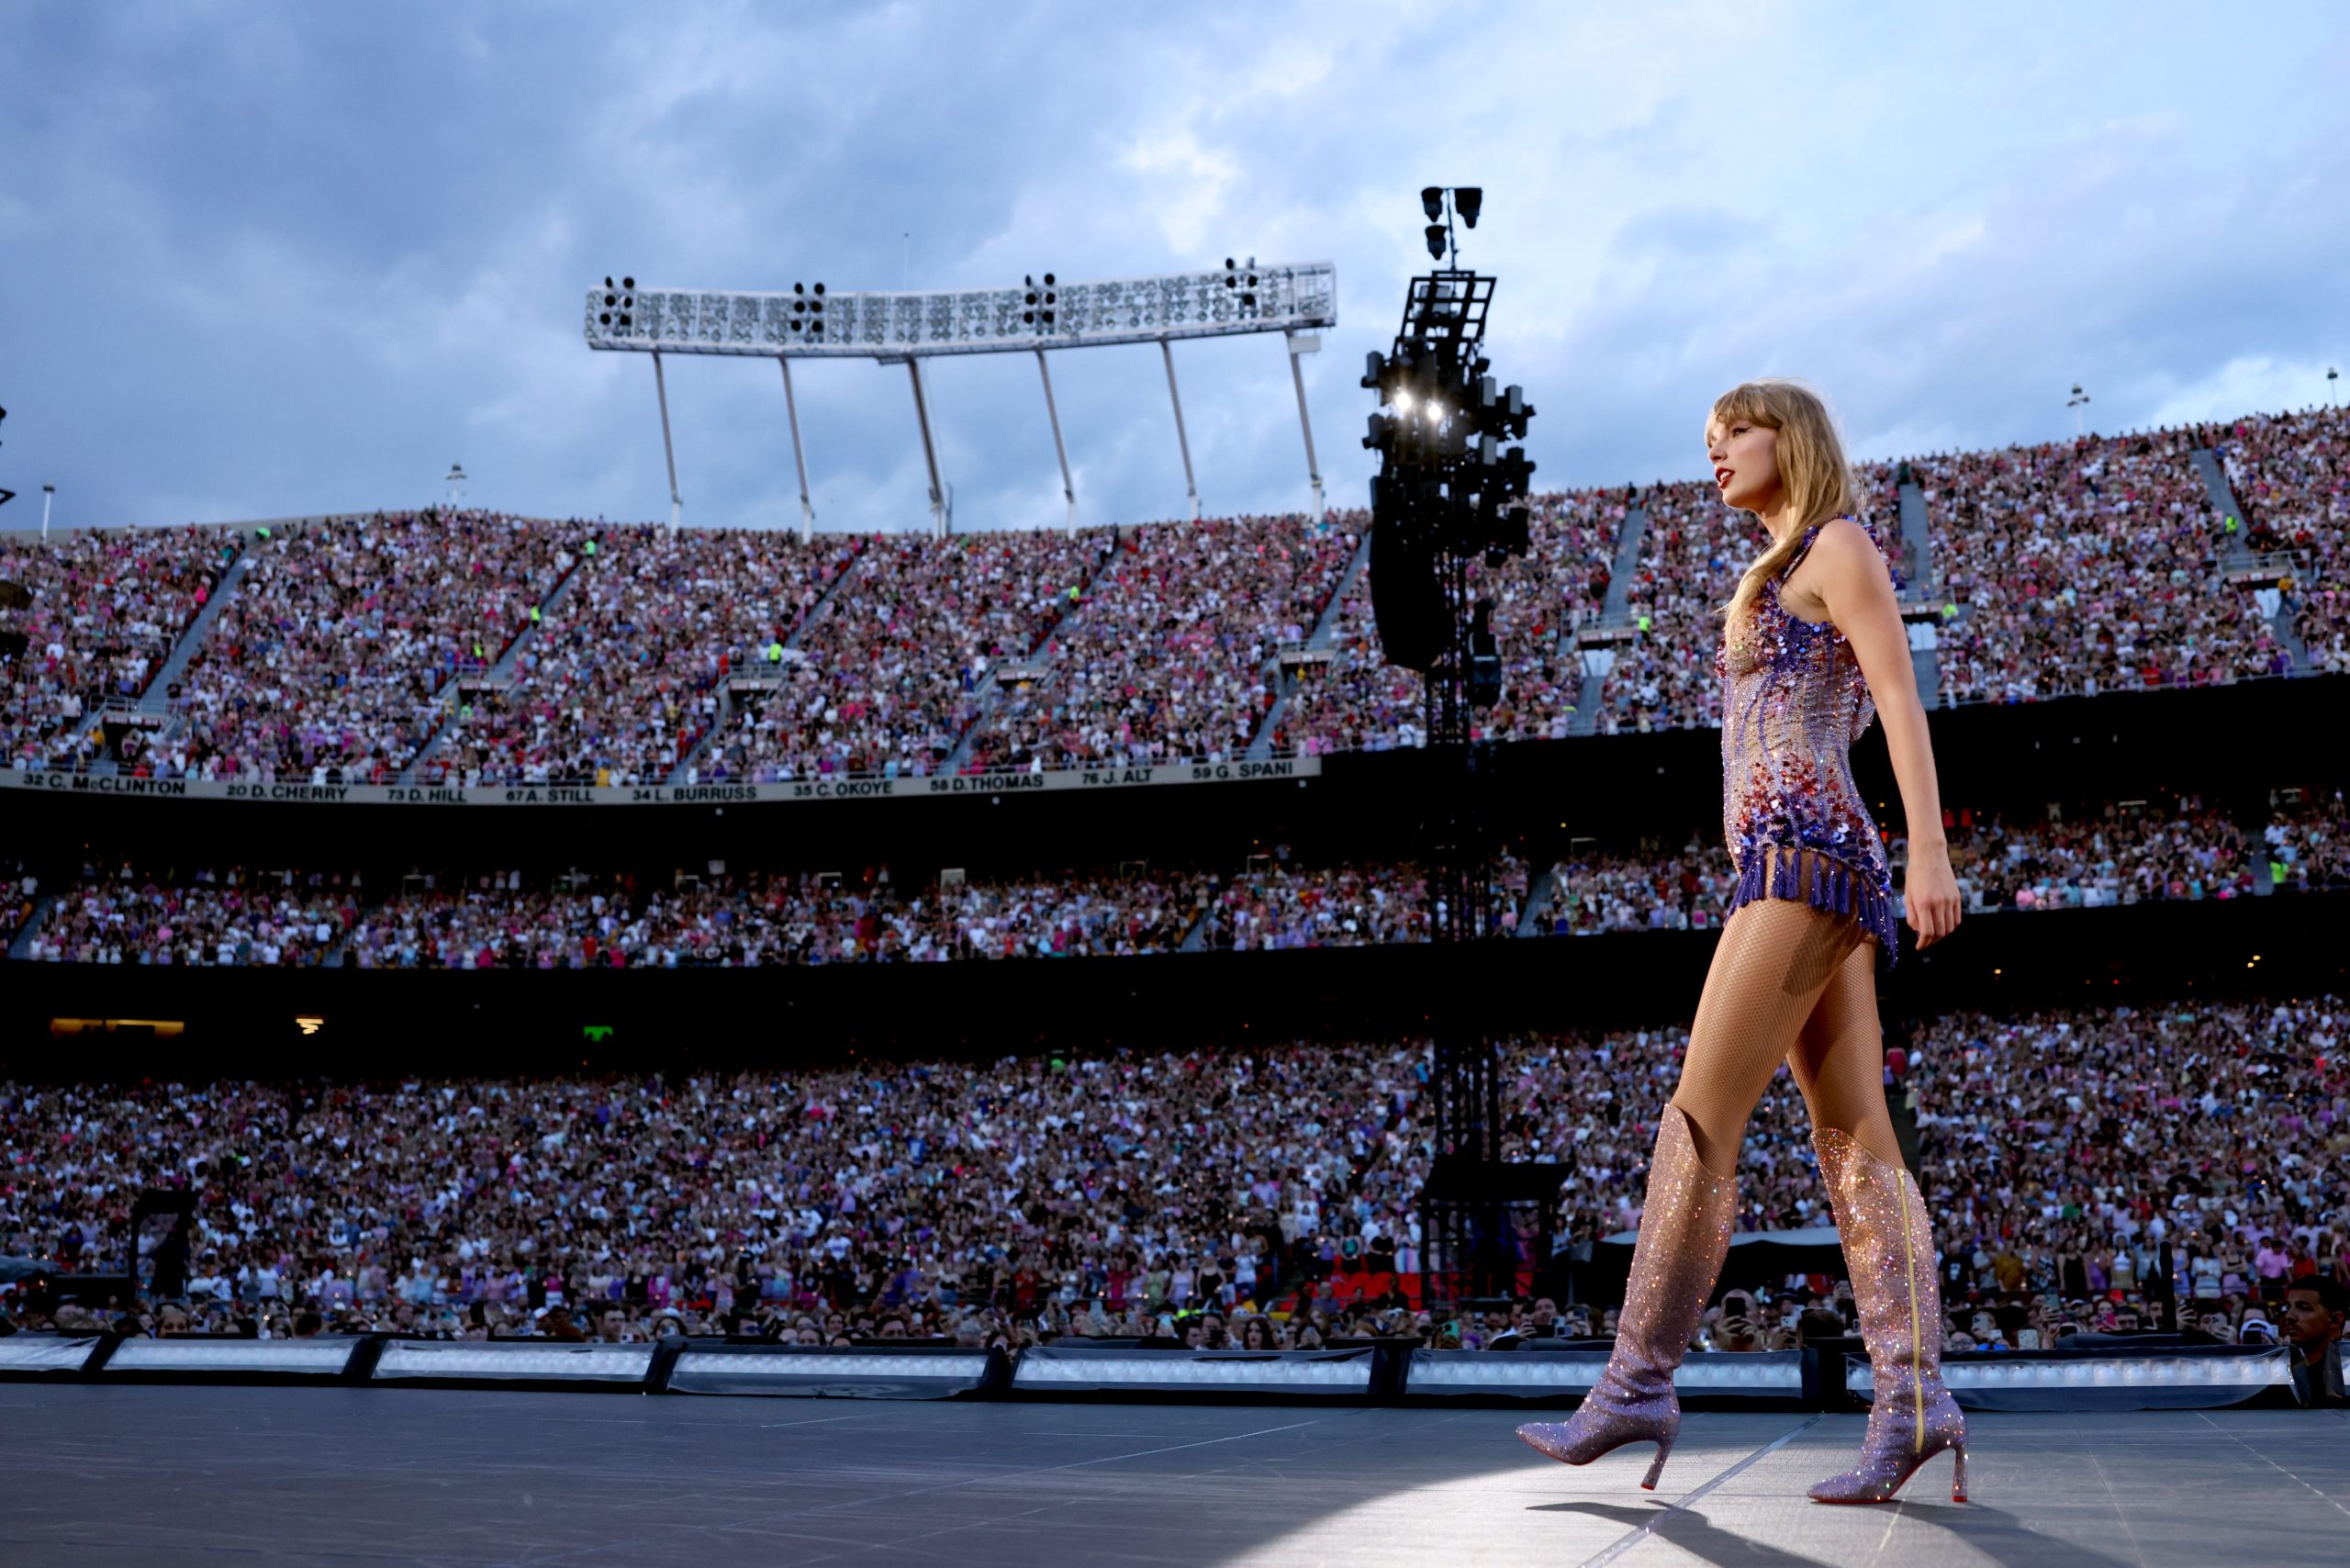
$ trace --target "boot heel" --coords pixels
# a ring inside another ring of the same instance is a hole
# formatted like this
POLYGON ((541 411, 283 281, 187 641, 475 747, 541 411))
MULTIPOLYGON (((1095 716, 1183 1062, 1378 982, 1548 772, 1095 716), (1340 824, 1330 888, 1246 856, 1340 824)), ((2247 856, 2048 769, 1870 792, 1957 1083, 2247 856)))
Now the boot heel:
POLYGON ((1963 1444, 1954 1447, 1954 1468, 1952 1496, 1953 1502, 1965 1502, 1968 1495, 1966 1450, 1963 1444))
POLYGON ((1657 1445, 1657 1454, 1640 1484, 1643 1490, 1655 1490, 1662 1469, 1672 1446, 1672 1439, 1659 1439, 1657 1445))

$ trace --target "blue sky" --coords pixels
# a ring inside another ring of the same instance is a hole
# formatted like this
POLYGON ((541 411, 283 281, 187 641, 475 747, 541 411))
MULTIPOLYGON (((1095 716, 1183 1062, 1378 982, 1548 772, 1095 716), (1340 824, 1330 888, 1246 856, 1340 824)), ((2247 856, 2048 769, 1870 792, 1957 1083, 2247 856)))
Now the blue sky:
MULTIPOLYGON (((2106 430, 2322 401, 2324 368, 2350 358, 2349 7, 2072 5, 1942 8, 1786 5, 887 6, 0 3, 0 485, 23 492, 0 524, 37 524, 41 482, 56 483, 59 525, 239 519, 436 500, 453 459, 472 473, 471 499, 518 512, 649 520, 668 512, 650 364, 582 344, 579 298, 606 272, 693 286, 961 287, 1190 269, 1235 254, 1337 263, 1341 322, 1306 368, 1333 500, 1363 498, 1361 355, 1392 334, 1406 275, 1423 266, 1417 187, 1482 182, 1487 211, 1462 260, 1499 274, 1492 357, 1540 409, 1529 442, 1543 487, 1699 475, 1705 405, 1745 375, 1801 374, 1830 393, 1861 456, 2042 439, 2070 431, 2064 394, 2078 379, 2106 430)), ((687 521, 779 526, 799 517, 779 381, 771 363, 691 360, 669 375, 687 521)), ((1273 337, 1178 349, 1202 498, 1212 511, 1295 510, 1307 495, 1286 360, 1273 337)), ((1059 483, 1032 363, 1017 357, 934 364, 929 381, 960 529, 1058 521, 1059 483)), ((1183 482, 1157 353, 1119 348, 1058 355, 1054 373, 1087 521, 1178 516, 1183 482)), ((928 514, 904 372, 845 362, 797 374, 821 527, 919 527, 928 514)))

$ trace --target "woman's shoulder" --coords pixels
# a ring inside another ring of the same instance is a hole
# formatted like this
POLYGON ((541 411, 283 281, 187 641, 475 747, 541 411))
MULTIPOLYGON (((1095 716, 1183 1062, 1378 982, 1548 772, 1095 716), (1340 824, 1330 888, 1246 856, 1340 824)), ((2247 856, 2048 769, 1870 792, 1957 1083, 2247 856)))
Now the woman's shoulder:
POLYGON ((1875 527, 1850 515, 1841 515, 1811 526, 1811 538, 1798 554, 1798 560, 1818 556, 1824 569, 1833 574, 1862 568, 1873 563, 1891 573, 1893 558, 1875 527))
POLYGON ((1879 526, 1852 514, 1841 514, 1812 525, 1815 549, 1845 551, 1865 549, 1883 554, 1885 546, 1879 526))

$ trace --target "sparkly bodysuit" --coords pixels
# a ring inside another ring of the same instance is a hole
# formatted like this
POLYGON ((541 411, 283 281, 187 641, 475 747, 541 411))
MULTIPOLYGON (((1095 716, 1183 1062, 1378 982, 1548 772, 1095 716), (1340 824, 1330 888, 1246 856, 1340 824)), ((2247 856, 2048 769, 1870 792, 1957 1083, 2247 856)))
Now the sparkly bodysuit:
POLYGON ((1778 579, 1765 582, 1734 648, 1727 633, 1714 662, 1722 688, 1725 840, 1740 877, 1724 915, 1760 897, 1785 898, 1858 915, 1889 962, 1898 963, 1894 896, 1883 845, 1851 774, 1848 747, 1865 731, 1876 710, 1851 644, 1830 622, 1807 622, 1780 604, 1780 586, 1805 558, 1820 529, 1813 524, 1778 579))

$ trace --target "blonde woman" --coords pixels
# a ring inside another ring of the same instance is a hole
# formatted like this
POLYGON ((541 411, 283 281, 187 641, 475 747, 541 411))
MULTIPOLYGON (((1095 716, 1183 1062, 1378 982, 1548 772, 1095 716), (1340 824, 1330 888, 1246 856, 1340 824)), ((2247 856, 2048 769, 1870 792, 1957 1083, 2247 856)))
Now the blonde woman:
POLYGON ((1881 711, 1908 827, 1906 913, 1921 949, 1950 934, 1961 918, 1925 720, 1886 555, 1855 514, 1855 487, 1832 421, 1819 397, 1797 383, 1770 379, 1740 386, 1715 401, 1704 433, 1718 493, 1729 507, 1753 514, 1770 538, 1728 602, 1715 666, 1723 689, 1724 833, 1740 877, 1697 1006, 1681 1077, 1659 1124, 1626 1299, 1608 1367, 1569 1421, 1524 1425, 1519 1435, 1546 1455, 1579 1465, 1628 1442, 1657 1444, 1642 1486, 1652 1490, 1676 1436, 1680 1413, 1671 1383, 1722 1266, 1736 1215, 1738 1156, 1749 1115, 1783 1059, 1804 1094, 1874 1369, 1875 1395, 1859 1466, 1810 1488, 1820 1502, 1886 1501, 1932 1454, 1955 1450, 1954 1500, 1965 1497, 1965 1424, 1937 1370, 1944 1336, 1930 1218, 1902 1159, 1884 1100, 1874 966, 1897 961, 1894 887, 1881 840, 1850 773, 1849 746, 1881 711))

